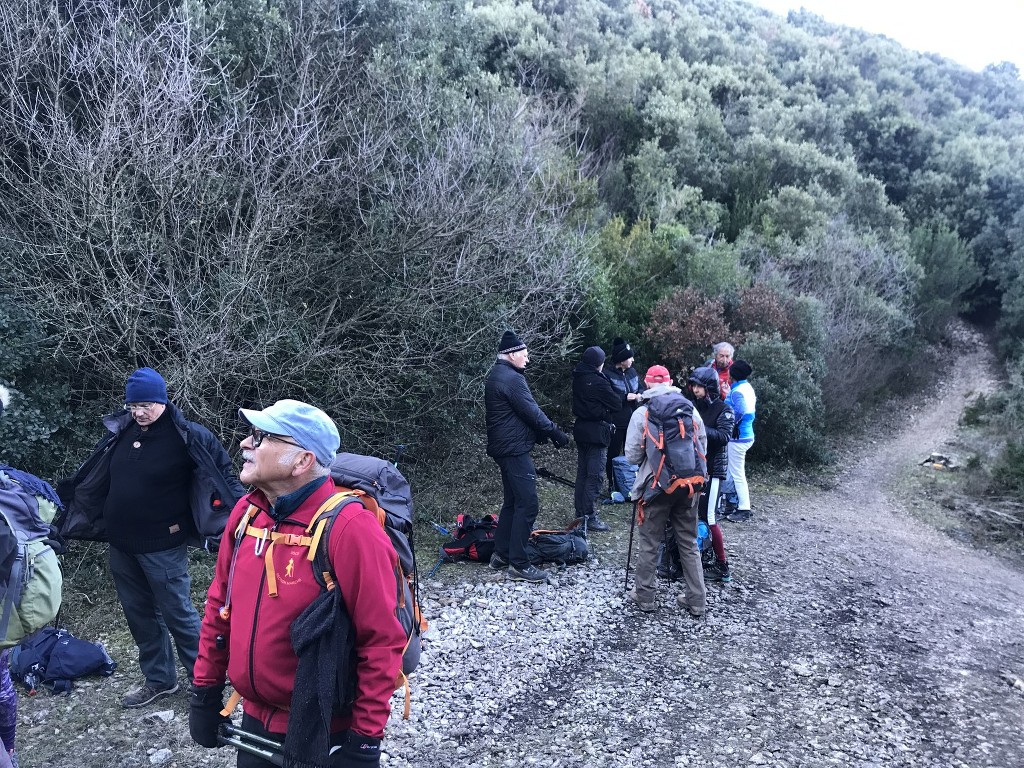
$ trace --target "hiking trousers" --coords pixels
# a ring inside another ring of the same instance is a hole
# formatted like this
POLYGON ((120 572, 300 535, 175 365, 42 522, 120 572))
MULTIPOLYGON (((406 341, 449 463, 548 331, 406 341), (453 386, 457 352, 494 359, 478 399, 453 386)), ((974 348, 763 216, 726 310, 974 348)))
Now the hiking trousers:
POLYGON ((199 644, 200 621, 191 597, 186 544, 178 547, 162 551, 136 554, 124 552, 112 544, 109 548, 109 563, 118 597, 122 605, 133 638, 139 650, 139 665, 148 685, 157 690, 165 690, 174 686, 177 680, 177 668, 171 642, 172 636, 178 657, 192 681, 199 644))
POLYGON ((754 439, 747 441, 731 441, 727 444, 728 458, 728 477, 724 489, 730 498, 735 501, 739 510, 751 510, 749 491, 745 470, 745 458, 747 451, 754 445, 754 439))
POLYGON ((673 494, 661 494, 644 506, 645 517, 644 522, 638 526, 638 553, 636 566, 635 587, 638 600, 642 602, 651 602, 655 600, 656 567, 660 545, 663 541, 666 524, 670 524, 675 534, 683 572, 686 604, 695 612, 704 612, 706 608, 706 596, 700 552, 697 547, 697 534, 699 494, 692 496, 679 491, 673 494))
POLYGON ((596 502, 600 492, 606 460, 607 448, 602 445, 590 443, 577 443, 578 464, 575 484, 574 499, 575 513, 577 518, 591 515, 596 512, 596 502))
POLYGON ((530 563, 525 547, 539 512, 539 503, 536 484, 537 478, 535 466, 530 454, 494 458, 501 472, 503 488, 503 501, 495 534, 495 552, 518 569, 525 569, 530 563))

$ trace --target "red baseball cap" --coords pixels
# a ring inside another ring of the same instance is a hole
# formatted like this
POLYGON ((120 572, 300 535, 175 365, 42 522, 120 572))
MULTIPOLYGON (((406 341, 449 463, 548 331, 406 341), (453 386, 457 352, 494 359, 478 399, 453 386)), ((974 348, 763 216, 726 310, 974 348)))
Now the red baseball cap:
POLYGON ((661 365, 654 365, 649 367, 645 375, 645 382, 652 383, 667 383, 671 382, 671 377, 667 368, 661 365))

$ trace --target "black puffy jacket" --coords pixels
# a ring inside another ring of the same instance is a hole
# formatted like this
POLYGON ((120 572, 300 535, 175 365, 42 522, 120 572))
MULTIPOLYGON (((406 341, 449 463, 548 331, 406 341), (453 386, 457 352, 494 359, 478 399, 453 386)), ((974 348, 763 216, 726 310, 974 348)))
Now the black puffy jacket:
POLYGON ((718 374, 710 367, 697 368, 690 377, 690 381, 696 380, 705 387, 706 395, 702 398, 694 398, 695 405, 704 423, 707 436, 707 464, 709 477, 724 479, 728 471, 728 452, 726 446, 734 434, 735 418, 733 408, 720 398, 718 374))
POLYGON ((608 446, 614 428, 611 418, 623 403, 625 396, 618 393, 609 378, 594 366, 580 362, 573 371, 572 404, 573 412, 576 417, 573 433, 576 442, 608 446))
POLYGON ((487 375, 485 381, 485 398, 487 441, 487 454, 495 458, 525 454, 531 450, 535 443, 544 441, 557 430, 556 426, 543 412, 533 398, 523 372, 505 360, 498 359, 487 375))

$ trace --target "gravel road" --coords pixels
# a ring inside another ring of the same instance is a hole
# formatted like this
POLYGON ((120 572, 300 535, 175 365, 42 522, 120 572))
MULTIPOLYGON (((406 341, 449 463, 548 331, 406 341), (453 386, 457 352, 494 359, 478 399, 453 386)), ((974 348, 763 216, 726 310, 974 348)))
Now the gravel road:
MULTIPOLYGON (((1006 682, 1024 676, 1024 575, 1010 564, 937 533, 909 513, 908 501, 901 485, 925 456, 951 438, 959 413, 985 367, 975 352, 961 357, 935 401, 900 414, 903 435, 862 443, 831 489, 753 486, 755 517, 748 523, 724 525, 735 582, 709 586, 709 613, 696 621, 674 607, 678 585, 662 583, 659 611, 643 615, 624 600, 623 571, 630 519, 626 504, 610 508, 611 534, 592 534, 593 560, 563 572, 551 586, 514 584, 478 564, 445 565, 423 590, 431 630, 421 666, 413 678, 412 718, 402 722, 399 696, 385 742, 386 766, 433 768, 541 766, 779 766, 1018 768, 1024 764, 1024 693, 1006 682)), ((152 765, 221 767, 235 764, 230 750, 200 750, 188 740, 185 695, 165 699, 166 720, 119 709, 116 704, 131 680, 130 670, 109 680, 84 683, 67 699, 41 696, 21 702, 19 739, 22 767, 85 768, 152 765)))

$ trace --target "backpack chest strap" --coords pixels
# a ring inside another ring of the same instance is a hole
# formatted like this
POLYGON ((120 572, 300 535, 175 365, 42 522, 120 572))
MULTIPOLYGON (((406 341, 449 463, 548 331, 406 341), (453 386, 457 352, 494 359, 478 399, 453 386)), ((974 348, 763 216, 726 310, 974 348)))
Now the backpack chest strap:
POLYGON ((303 534, 287 533, 253 526, 244 519, 245 528, 243 536, 255 538, 254 555, 263 557, 268 590, 270 597, 278 597, 276 572, 273 561, 274 550, 276 545, 295 547, 305 547, 307 551, 305 559, 311 562, 315 559, 324 530, 328 522, 328 512, 341 506, 341 502, 347 497, 355 498, 361 494, 354 491, 344 491, 332 495, 320 506, 307 525, 303 534))

